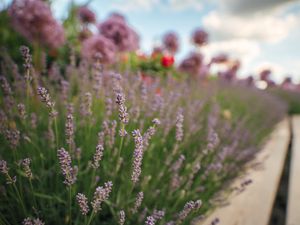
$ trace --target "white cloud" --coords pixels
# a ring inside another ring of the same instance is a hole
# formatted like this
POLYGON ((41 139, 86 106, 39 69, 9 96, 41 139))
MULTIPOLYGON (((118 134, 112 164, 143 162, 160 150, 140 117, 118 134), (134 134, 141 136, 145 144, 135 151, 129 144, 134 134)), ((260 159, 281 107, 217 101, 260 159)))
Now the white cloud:
POLYGON ((120 1, 112 3, 112 7, 120 11, 126 12, 133 11, 138 11, 142 10, 147 11, 154 9, 158 9, 179 11, 189 9, 193 9, 198 11, 202 9, 203 4, 201 1, 197 0, 145 0, 120 0, 120 1))
POLYGON ((228 39, 245 38, 254 40, 274 43, 283 40, 289 33, 292 29, 299 25, 299 16, 293 15, 289 15, 282 17, 278 17, 271 15, 258 16, 248 17, 240 17, 215 11, 213 11, 206 16, 203 20, 203 24, 204 26, 212 36, 212 39, 221 40, 228 39))
POLYGON ((280 10, 286 7, 290 3, 295 2, 295 0, 223 0, 218 2, 220 5, 221 10, 234 14, 245 15, 253 15, 253 13, 259 13, 269 11, 280 10))

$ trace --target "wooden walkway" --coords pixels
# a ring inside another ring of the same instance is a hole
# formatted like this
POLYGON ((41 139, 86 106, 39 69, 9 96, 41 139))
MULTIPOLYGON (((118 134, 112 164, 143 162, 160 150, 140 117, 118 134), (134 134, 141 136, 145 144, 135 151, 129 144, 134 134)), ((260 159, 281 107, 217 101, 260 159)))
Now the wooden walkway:
POLYGON ((293 117, 292 121, 293 135, 292 149, 291 158, 290 172, 289 181, 288 202, 288 206, 287 215, 286 225, 299 225, 300 223, 300 116, 296 116, 298 117, 293 117))
MULTIPOLYGON (((230 204, 224 207, 218 208, 203 221, 198 224, 209 225, 215 218, 219 218, 220 222, 219 225, 268 225, 277 191, 284 165, 290 139, 290 131, 288 118, 286 119, 279 124, 271 135, 270 139, 267 143, 262 151, 258 153, 255 161, 262 162, 262 169, 250 169, 246 172, 250 175, 246 177, 252 179, 253 183, 249 185, 243 193, 229 197, 230 204)), ((300 213, 299 202, 300 188, 298 188, 297 196, 292 195, 290 196, 294 201, 290 202, 292 210, 290 211, 291 219, 295 213, 295 221, 294 219, 287 225, 300 225, 300 221, 299 219, 300 213), (298 220, 298 223, 293 222, 298 220), (296 211, 298 211, 298 216, 296 211)), ((295 177, 300 171, 300 151, 300 118, 297 119, 298 127, 298 165, 293 168, 295 177)), ((237 180, 232 186, 240 186, 241 180, 237 180)), ((297 192, 292 189, 292 193, 297 192)), ((300 184, 298 179, 298 186, 300 184)))

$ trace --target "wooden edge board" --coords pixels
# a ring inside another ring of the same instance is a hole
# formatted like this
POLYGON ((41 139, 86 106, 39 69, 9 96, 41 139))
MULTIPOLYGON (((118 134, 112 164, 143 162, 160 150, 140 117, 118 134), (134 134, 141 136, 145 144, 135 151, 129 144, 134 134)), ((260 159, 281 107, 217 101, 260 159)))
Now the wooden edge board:
POLYGON ((300 223, 300 116, 294 116, 292 119, 293 137, 291 157, 290 171, 289 180, 288 203, 286 222, 287 225, 299 225, 300 223))
MULTIPOLYGON (((267 225, 271 215, 274 202, 282 173, 290 139, 290 130, 288 117, 286 118, 278 124, 270 136, 269 139, 263 149, 257 154, 256 159, 249 163, 262 162, 262 168, 258 170, 256 169, 250 168, 246 170, 247 178, 253 179, 253 183, 248 186, 245 191, 237 195, 228 197, 230 204, 224 207, 217 208, 202 221, 197 224, 202 225, 210 225, 215 218, 219 218, 220 224, 225 225, 267 225)), ((232 187, 240 186, 241 180, 237 179, 232 183, 232 187)))

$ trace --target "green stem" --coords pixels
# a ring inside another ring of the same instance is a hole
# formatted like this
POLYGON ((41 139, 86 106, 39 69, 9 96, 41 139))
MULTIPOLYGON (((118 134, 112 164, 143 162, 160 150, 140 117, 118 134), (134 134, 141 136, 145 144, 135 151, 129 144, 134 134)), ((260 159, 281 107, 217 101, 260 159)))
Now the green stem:
POLYGON ((54 120, 55 132, 56 145, 56 149, 58 149, 59 145, 58 137, 58 133, 57 120, 55 116, 54 120))
POLYGON ((14 188, 20 203, 22 208, 25 215, 27 214, 26 211, 26 209, 23 202, 20 194, 17 187, 16 186, 13 180, 9 174, 7 173, 6 175, 8 179, 12 184, 14 188))
POLYGON ((91 225, 90 224, 93 218, 95 213, 93 209, 91 216, 90 214, 90 217, 88 221, 87 225, 91 225))
POLYGON ((37 204, 36 199, 34 193, 34 191, 31 179, 29 179, 30 186, 33 197, 34 204, 34 208, 37 209, 37 204))
POLYGON ((72 188, 70 185, 69 190, 69 224, 72 224, 72 188))

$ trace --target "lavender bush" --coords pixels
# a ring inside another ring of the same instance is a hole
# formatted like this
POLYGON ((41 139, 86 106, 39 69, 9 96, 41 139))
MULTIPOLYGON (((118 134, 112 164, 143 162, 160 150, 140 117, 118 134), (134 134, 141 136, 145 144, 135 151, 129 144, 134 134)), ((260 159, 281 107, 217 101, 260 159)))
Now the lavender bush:
MULTIPOLYGON (((259 149, 263 140, 285 113, 285 107, 280 101, 266 93, 249 87, 215 82, 205 83, 194 80, 177 80, 170 77, 163 80, 155 79, 151 84, 145 83, 140 74, 128 71, 121 73, 102 66, 101 62, 109 59, 98 57, 89 57, 89 61, 82 60, 79 64, 72 63, 63 70, 58 69, 54 79, 50 72, 40 75, 31 64, 29 48, 23 47, 24 65, 17 67, 10 59, 1 66, 0 155, 0 223, 5 225, 12 224, 131 224, 187 224, 196 223, 211 207, 215 206, 213 199, 215 195, 226 188, 226 184, 241 173, 244 164, 253 158, 259 149)), ((92 42, 86 46, 93 49, 92 42)), ((118 16, 113 19, 122 21, 118 16)))

